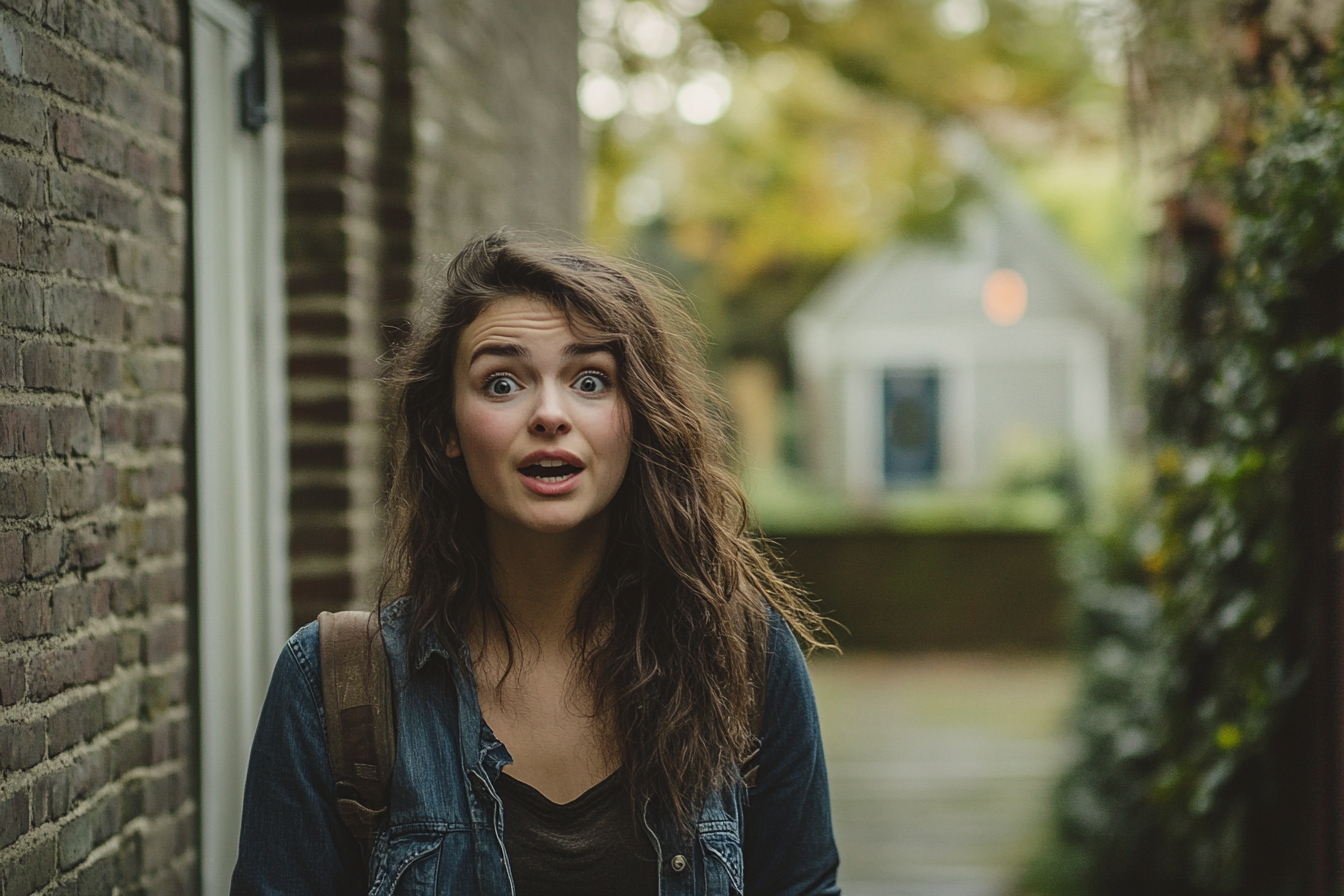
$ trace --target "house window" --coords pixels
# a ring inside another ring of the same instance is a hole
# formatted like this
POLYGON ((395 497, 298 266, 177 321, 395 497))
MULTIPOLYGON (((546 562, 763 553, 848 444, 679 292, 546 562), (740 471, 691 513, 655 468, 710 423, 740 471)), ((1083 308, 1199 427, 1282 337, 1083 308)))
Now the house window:
POLYGON ((891 485, 933 480, 939 472, 939 371, 928 369, 896 369, 887 371, 884 378, 883 401, 884 425, 884 478, 891 485))

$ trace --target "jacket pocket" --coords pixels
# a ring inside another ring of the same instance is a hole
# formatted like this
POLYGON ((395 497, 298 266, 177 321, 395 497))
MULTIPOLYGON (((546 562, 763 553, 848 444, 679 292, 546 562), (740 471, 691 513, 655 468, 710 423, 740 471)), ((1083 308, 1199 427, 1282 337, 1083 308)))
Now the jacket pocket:
POLYGON ((390 896, 395 893, 431 895, 437 893, 438 857, 444 838, 444 831, 422 830, 391 831, 384 848, 375 847, 371 865, 375 870, 369 896, 390 896))
POLYGON ((723 831, 702 832, 700 838, 705 857, 706 896, 726 896, 744 893, 744 874, 742 848, 735 832, 723 831))

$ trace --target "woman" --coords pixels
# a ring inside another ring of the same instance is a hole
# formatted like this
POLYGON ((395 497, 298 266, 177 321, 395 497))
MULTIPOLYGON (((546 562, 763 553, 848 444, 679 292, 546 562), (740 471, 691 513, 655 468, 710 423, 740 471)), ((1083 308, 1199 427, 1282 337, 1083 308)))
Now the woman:
POLYGON ((386 595, 399 595, 380 612, 395 697, 396 745, 388 818, 376 836, 368 866, 340 820, 326 752, 316 626, 299 631, 282 651, 258 728, 248 775, 235 893, 636 894, 813 894, 838 892, 826 779, 811 688, 794 633, 813 646, 824 631, 811 607, 771 567, 746 532, 746 504, 724 463, 725 446, 684 317, 659 295, 657 286, 587 254, 520 242, 503 231, 472 242, 448 265, 445 280, 393 364, 394 472, 386 595))

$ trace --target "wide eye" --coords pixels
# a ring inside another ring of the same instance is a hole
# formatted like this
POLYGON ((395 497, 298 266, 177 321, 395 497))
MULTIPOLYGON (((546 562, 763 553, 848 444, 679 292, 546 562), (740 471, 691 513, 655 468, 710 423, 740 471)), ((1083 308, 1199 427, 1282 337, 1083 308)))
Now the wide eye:
POLYGON ((502 397, 514 394, 522 387, 510 376, 503 374, 496 374, 489 378, 485 385, 485 391, 492 396, 502 397))
POLYGON ((606 390, 607 386, 607 382, 603 376, 594 372, 588 372, 580 375, 578 379, 575 381, 574 386, 578 391, 585 393, 598 393, 606 390))

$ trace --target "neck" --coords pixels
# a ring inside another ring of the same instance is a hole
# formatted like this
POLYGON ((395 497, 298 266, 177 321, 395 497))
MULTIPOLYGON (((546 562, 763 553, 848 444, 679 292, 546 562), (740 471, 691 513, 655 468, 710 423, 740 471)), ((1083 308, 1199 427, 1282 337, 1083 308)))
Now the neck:
POLYGON ((533 639, 542 651, 568 646, 580 600, 594 579, 603 556, 607 534, 607 514, 601 514, 574 529, 559 533, 537 533, 492 517, 487 521, 487 535, 496 594, 524 639, 533 639))

